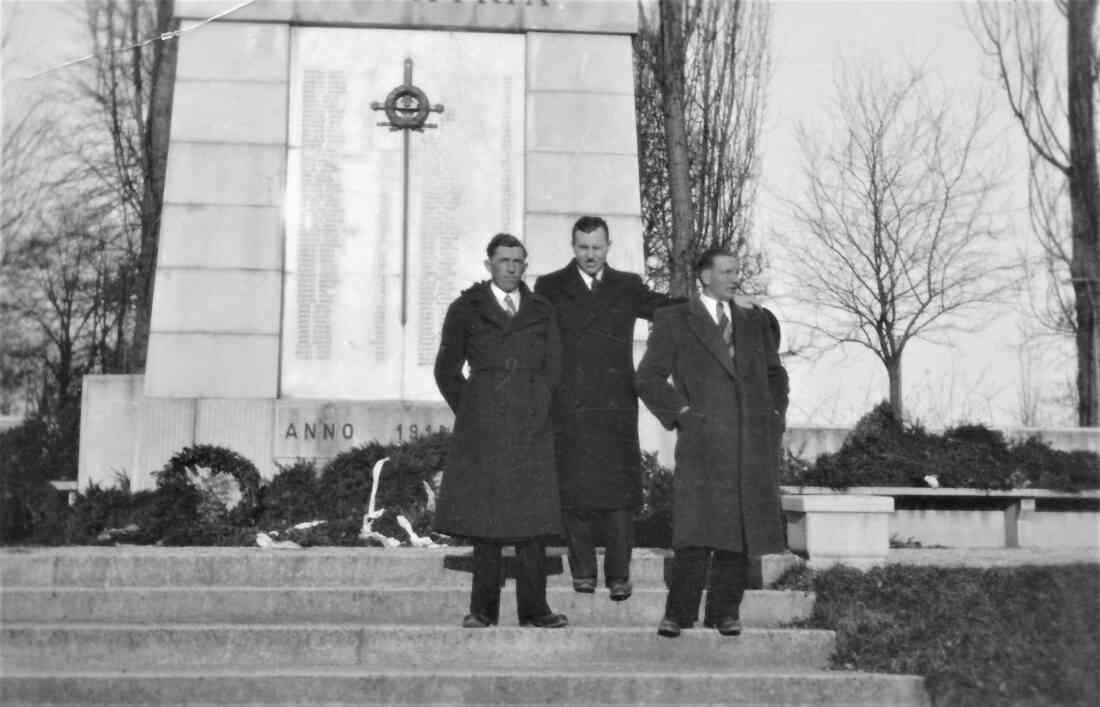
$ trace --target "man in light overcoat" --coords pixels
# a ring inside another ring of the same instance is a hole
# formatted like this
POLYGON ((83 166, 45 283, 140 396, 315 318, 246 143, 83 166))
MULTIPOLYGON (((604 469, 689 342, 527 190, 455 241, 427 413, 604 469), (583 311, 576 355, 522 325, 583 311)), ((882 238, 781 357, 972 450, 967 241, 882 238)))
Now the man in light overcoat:
POLYGON ((695 624, 710 563, 710 579, 703 624, 729 636, 741 633, 740 605, 748 579, 749 557, 785 550, 778 486, 778 453, 788 401, 788 378, 778 356, 779 326, 771 312, 735 295, 738 275, 735 256, 719 249, 705 252, 696 265, 702 293, 688 302, 659 310, 636 379, 639 396, 667 429, 677 429, 674 480, 673 538, 674 556, 665 611, 657 632, 671 638, 695 624))
POLYGON ((556 306, 562 330, 563 378, 552 402, 556 460, 574 590, 585 593, 595 592, 597 584, 595 533, 602 529, 606 545, 604 580, 612 600, 626 600, 632 593, 629 570, 633 538, 633 515, 642 502, 641 461, 638 434, 638 404, 634 386, 633 336, 636 319, 651 319, 656 308, 670 304, 669 296, 651 291, 636 274, 618 271, 605 264, 610 243, 607 223, 600 217, 584 216, 577 220, 570 235, 575 258, 563 268, 536 279, 535 290, 556 306))
POLYGON ((473 577, 469 614, 462 620, 465 628, 484 628, 498 623, 503 544, 515 545, 517 606, 519 625, 553 629, 567 625, 567 617, 553 612, 547 604, 544 566, 545 538, 562 532, 558 485, 554 467, 553 436, 549 413, 552 389, 559 383, 561 365, 560 336, 554 308, 546 299, 531 292, 522 281, 527 255, 523 244, 511 234, 498 234, 488 244, 486 266, 492 278, 465 291, 448 308, 434 371, 438 388, 455 414, 455 426, 437 502, 434 529, 439 532, 469 538, 473 545, 473 577))

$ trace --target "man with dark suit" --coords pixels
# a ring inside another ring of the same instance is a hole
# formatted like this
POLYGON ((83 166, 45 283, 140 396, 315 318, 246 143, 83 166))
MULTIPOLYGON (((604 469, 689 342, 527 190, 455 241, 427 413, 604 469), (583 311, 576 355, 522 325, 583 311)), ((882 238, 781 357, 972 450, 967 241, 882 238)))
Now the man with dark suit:
POLYGON ((544 567, 544 537, 561 533, 561 515, 552 446, 553 438, 549 414, 551 394, 561 375, 560 335, 554 309, 546 299, 531 292, 522 281, 527 257, 524 245, 511 234, 498 234, 488 243, 486 265, 492 279, 465 290, 448 308, 434 371, 437 386, 455 414, 454 431, 437 500, 434 527, 438 532, 470 538, 473 544, 473 572, 470 611, 461 624, 468 628, 485 628, 498 623, 503 544, 515 545, 517 606, 519 625, 552 628, 567 626, 567 616, 552 612, 547 603, 544 567))
POLYGON ((571 235, 575 258, 562 269, 536 279, 535 292, 546 297, 556 307, 562 331, 563 357, 563 380, 553 400, 555 452, 573 585, 577 592, 594 593, 597 583, 597 566, 593 532, 601 525, 606 543, 604 578, 612 600, 625 600, 631 595, 630 568, 634 510, 641 504, 642 492, 638 430, 638 405, 633 383, 633 333, 637 318, 651 319, 655 309, 670 303, 669 297, 646 288, 639 276, 615 270, 605 264, 610 243, 607 223, 600 217, 584 216, 575 222, 571 235))
POLYGON ((735 296, 738 274, 735 255, 713 249, 701 255, 696 268, 703 292, 689 302, 660 310, 636 376, 638 395, 667 429, 678 429, 675 456, 673 540, 674 558, 664 616, 657 633, 672 638, 695 623, 710 563, 710 579, 703 624, 729 636, 741 633, 739 609, 748 579, 748 556, 779 552, 785 547, 778 489, 778 452, 788 401, 788 378, 778 356, 779 326, 771 312, 735 296))

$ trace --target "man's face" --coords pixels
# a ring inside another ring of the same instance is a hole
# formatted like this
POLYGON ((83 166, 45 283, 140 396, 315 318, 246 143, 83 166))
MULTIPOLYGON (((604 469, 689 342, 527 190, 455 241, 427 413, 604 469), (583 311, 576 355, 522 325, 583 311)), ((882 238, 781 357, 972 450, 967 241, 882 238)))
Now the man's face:
POLYGON ((607 232, 604 228, 597 228, 589 233, 578 231, 573 231, 573 248, 577 262, 582 271, 591 276, 595 276, 604 266, 610 244, 607 232))
POLYGON ((703 270, 700 274, 700 279, 703 284, 703 292, 714 299, 721 301, 730 301, 736 293, 738 274, 735 257, 727 255, 722 255, 715 258, 710 268, 703 270))
POLYGON ((485 265, 491 276, 493 283, 506 292, 511 292, 517 288, 526 268, 526 254, 524 248, 517 246, 497 247, 490 258, 485 261, 485 265))

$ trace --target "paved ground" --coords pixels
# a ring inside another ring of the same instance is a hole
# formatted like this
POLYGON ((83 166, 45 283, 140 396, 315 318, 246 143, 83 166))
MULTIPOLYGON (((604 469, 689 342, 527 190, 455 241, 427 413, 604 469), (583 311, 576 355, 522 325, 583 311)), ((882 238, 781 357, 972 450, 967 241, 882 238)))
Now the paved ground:
POLYGON ((936 549, 891 549, 888 562, 920 565, 943 566, 997 567, 1027 565, 1055 565, 1079 563, 1100 563, 1100 549, 1094 546, 1077 548, 958 548, 936 549))

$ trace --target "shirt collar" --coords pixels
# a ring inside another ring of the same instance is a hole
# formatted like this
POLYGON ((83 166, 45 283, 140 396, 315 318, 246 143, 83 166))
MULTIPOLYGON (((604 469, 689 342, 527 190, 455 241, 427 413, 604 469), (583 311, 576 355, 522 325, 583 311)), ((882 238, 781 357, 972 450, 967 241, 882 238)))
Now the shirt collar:
POLYGON ((587 274, 578 264, 577 266, 577 270, 586 286, 591 290, 593 278, 601 282, 604 274, 604 268, 601 268, 594 277, 587 274))
POLYGON ((517 311, 520 305, 521 296, 519 288, 517 288, 508 294, 494 283, 496 282, 491 282, 491 289, 496 299, 502 308, 507 309, 505 302, 505 296, 510 294, 517 311))
MULTIPOLYGON (((700 291, 700 299, 713 321, 717 324, 719 320, 717 310, 718 300, 700 291)), ((730 316, 729 307, 729 302, 722 302, 727 311, 727 316, 730 316)))

